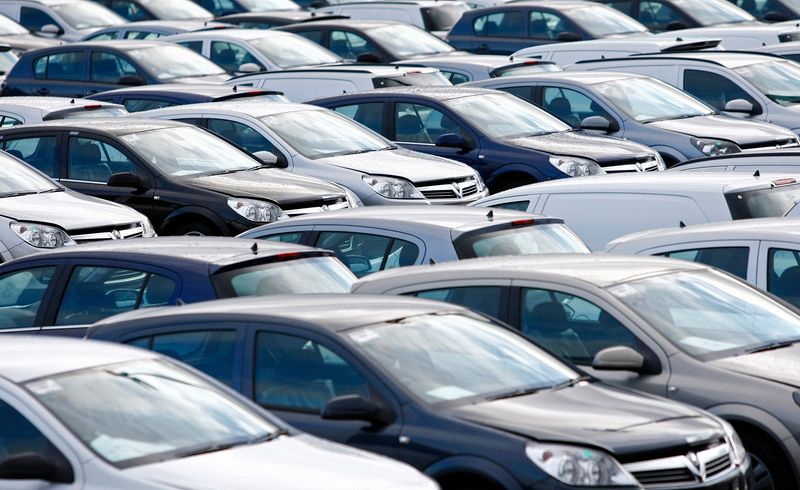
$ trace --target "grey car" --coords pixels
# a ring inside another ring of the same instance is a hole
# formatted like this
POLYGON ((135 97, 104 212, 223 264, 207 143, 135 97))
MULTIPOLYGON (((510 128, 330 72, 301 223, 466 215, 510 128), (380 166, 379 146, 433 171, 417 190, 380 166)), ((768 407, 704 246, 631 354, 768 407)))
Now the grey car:
POLYGON ((145 40, 152 40, 167 36, 199 31, 225 28, 234 26, 221 22, 194 20, 150 20, 146 21, 129 22, 125 24, 103 28, 84 37, 79 41, 92 41, 122 39, 145 40))
POLYGON ((659 152, 668 166, 690 159, 706 156, 724 155, 757 149, 773 149, 777 147, 798 147, 797 135, 783 127, 759 121, 739 119, 718 113, 715 109, 664 82, 644 75, 594 71, 590 72, 565 72, 492 79, 470 83, 466 85, 503 90, 529 101, 546 110, 574 128, 597 132, 647 145, 659 152))
POLYGON ((415 58, 410 62, 400 61, 395 64, 403 64, 410 63, 436 68, 455 85, 467 82, 507 76, 530 74, 544 72, 556 72, 561 71, 560 67, 552 61, 545 61, 521 58, 515 60, 513 56, 464 54, 455 54, 457 55, 422 57, 415 58))
MULTIPOLYGON (((697 263, 662 258, 601 255, 558 255, 481 258, 432 266, 420 266, 370 275, 354 284, 353 292, 409 295, 466 305, 510 324, 546 348, 607 382, 645 391, 701 407, 731 422, 743 439, 754 463, 755 489, 796 490, 800 481, 800 375, 800 317, 792 308, 731 275, 697 263), (615 360, 613 367, 604 361, 612 354, 615 360)), ((664 475, 665 480, 676 484, 680 477, 664 475)))
POLYGON ((740 153, 695 159, 683 162, 673 167, 670 171, 687 171, 706 172, 729 171, 759 173, 771 172, 778 173, 800 173, 800 149, 791 149, 783 150, 779 149, 770 151, 760 151, 749 153, 740 153))

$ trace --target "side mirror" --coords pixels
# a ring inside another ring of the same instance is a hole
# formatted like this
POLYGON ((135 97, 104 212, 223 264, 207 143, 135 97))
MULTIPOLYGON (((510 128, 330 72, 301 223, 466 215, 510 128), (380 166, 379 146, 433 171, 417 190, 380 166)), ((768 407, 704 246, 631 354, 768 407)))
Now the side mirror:
POLYGON ((244 74, 247 73, 255 73, 259 72, 263 70, 258 64, 254 63, 245 63, 240 65, 237 71, 244 74))
POLYGON ((580 125, 580 129, 587 130, 593 130, 607 132, 611 130, 612 126, 611 121, 604 117, 600 116, 589 116, 581 121, 580 125))
POLYGON ((142 179, 136 174, 128 172, 112 174, 107 181, 107 186, 114 187, 121 187, 138 189, 142 187, 142 179))
POLYGON ((278 159, 276 155, 269 151, 263 150, 252 153, 257 157, 260 161, 267 165, 274 166, 278 163, 278 159))
POLYGON ((558 34, 556 40, 564 42, 570 42, 581 41, 583 37, 579 34, 574 32, 563 32, 558 34))
POLYGON ((669 31, 680 30, 685 29, 688 27, 684 22, 678 21, 670 21, 666 26, 666 30, 669 31))
POLYGON ((781 22, 785 21, 790 20, 786 14, 780 12, 774 11, 770 11, 763 15, 763 19, 768 22, 781 22))
POLYGON ((117 80, 117 84, 121 85, 132 86, 137 86, 146 85, 146 81, 143 77, 136 75, 126 75, 121 77, 117 80))
POLYGON ((382 63, 383 61, 379 56, 371 52, 366 52, 368 53, 363 53, 358 56, 356 60, 357 63, 382 63))
POLYGON ((440 147, 452 148, 465 149, 465 150, 470 148, 470 146, 466 139, 463 135, 452 133, 447 133, 438 137, 435 142, 435 146, 440 147))
POLYGON ((49 37, 55 37, 64 34, 64 30, 60 27, 54 24, 46 24, 40 28, 39 33, 46 35, 49 37))
POLYGON ((616 346, 606 348, 600 351, 595 355, 592 363, 592 367, 597 370, 618 371, 627 371, 642 372, 644 365, 644 356, 627 346, 616 346))
POLYGON ((0 480, 39 480, 47 482, 56 483, 70 484, 74 482, 74 473, 68 462, 61 456, 55 461, 50 461, 35 453, 22 453, 8 457, 0 462, 0 480))
POLYGON ((378 408, 375 404, 359 395, 345 395, 330 399, 323 407, 321 413, 322 418, 328 420, 362 420, 370 422, 376 421, 378 414, 378 408))
POLYGON ((735 99, 727 102, 725 105, 723 110, 726 112, 741 113, 752 114, 754 111, 754 107, 752 103, 744 99, 735 99))

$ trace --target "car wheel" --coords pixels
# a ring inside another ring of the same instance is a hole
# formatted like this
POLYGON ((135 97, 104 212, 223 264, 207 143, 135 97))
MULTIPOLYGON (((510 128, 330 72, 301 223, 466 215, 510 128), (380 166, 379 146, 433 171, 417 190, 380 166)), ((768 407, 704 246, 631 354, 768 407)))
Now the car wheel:
POLYGON ((178 228, 174 235, 193 236, 208 236, 219 235, 219 232, 213 229, 209 226, 203 223, 189 223, 178 228))
POLYGON ((794 479, 789 467, 777 448, 769 441, 764 441, 762 437, 743 437, 743 442, 751 459, 751 465, 754 484, 751 490, 789 490, 794 489, 793 483, 794 479))

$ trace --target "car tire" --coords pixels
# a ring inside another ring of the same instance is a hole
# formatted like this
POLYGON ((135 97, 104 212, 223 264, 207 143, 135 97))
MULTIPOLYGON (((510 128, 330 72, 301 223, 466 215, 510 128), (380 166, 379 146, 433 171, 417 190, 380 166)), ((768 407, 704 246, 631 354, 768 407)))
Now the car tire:
POLYGON ((763 436, 744 434, 742 440, 750 457, 754 483, 750 490, 795 490, 794 477, 790 468, 782 453, 771 440, 765 440, 763 436))
POLYGON ((217 236, 220 234, 218 230, 216 230, 202 222, 194 222, 192 223, 188 223, 178 228, 174 234, 181 236, 217 236))

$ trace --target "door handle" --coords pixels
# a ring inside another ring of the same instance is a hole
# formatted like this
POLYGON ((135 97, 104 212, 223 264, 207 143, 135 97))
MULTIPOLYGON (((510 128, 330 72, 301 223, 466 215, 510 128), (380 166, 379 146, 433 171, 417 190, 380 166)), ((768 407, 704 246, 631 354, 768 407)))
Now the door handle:
POLYGON ((45 88, 42 88, 38 90, 35 92, 39 95, 46 95, 50 93, 49 89, 45 88))

